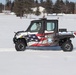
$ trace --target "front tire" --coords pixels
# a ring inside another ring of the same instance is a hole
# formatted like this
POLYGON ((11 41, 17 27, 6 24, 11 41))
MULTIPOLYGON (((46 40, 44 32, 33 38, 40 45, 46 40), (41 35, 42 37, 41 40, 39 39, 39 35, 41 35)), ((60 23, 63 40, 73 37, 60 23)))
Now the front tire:
POLYGON ((26 47, 25 43, 22 41, 18 41, 15 45, 15 49, 18 51, 25 51, 26 47))
POLYGON ((73 46, 71 42, 66 42, 64 43, 63 43, 61 47, 63 51, 67 52, 71 52, 73 50, 73 46))

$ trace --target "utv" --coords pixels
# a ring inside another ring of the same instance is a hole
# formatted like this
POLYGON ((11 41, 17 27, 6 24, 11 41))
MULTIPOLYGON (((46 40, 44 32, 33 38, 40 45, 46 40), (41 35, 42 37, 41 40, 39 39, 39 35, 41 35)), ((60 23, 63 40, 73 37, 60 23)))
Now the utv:
POLYGON ((74 32, 68 32, 67 29, 58 29, 58 20, 48 20, 45 18, 43 19, 35 20, 31 21, 31 23, 27 30, 25 31, 20 31, 16 33, 15 34, 14 39, 13 37, 13 41, 15 44, 15 49, 18 51, 24 51, 26 48, 26 46, 36 46, 34 47, 39 46, 60 46, 63 51, 72 51, 73 50, 73 46, 71 41, 70 38, 74 38, 75 37, 73 33, 74 32))

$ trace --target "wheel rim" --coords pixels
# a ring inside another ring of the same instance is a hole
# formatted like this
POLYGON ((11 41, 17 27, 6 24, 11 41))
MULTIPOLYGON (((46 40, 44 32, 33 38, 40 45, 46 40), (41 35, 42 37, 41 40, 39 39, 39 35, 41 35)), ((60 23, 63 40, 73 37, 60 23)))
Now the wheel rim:
POLYGON ((18 46, 18 47, 20 50, 24 50, 25 47, 21 42, 18 46))
POLYGON ((71 50, 71 48, 70 44, 66 44, 65 47, 66 50, 71 50))

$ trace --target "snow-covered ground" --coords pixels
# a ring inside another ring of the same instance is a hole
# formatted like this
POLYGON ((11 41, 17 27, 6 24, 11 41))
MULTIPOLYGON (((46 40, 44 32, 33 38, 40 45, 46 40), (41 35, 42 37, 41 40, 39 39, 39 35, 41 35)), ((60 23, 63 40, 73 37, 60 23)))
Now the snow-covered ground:
POLYGON ((56 52, 52 51, 36 51, 32 50, 34 51, 28 50, 30 51, 20 52, 13 52, 15 51, 9 52, 11 51, 4 52, 0 52, 0 75, 76 75, 76 54, 75 52, 67 53, 60 51, 54 51, 56 52))
MULTIPOLYGON (((16 52, 16 49, 15 51, 13 42, 14 32, 25 30, 26 30, 29 25, 31 20, 36 19, 41 17, 42 16, 38 17, 32 15, 32 18, 34 19, 28 19, 30 18, 26 19, 25 17, 21 19, 20 18, 15 16, 16 15, 10 15, 0 14, 0 75, 76 75, 76 38, 72 40, 74 46, 74 50, 71 52, 64 52, 59 48, 55 47, 51 48, 53 47, 47 47, 43 48, 39 47, 40 48, 36 48, 30 47, 32 48, 26 48, 28 49, 24 52, 16 52)), ((58 19, 59 21, 59 28, 67 28, 69 32, 70 31, 76 31, 76 15, 74 15, 70 14, 72 15, 67 14, 69 15, 65 15, 61 16, 63 15, 56 16, 52 15, 47 17, 47 18, 54 19, 58 19)))

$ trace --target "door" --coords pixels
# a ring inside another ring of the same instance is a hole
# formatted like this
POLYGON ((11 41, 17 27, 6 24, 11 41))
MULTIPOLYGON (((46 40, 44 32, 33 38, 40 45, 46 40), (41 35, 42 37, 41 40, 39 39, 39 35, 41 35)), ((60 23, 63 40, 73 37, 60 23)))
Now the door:
POLYGON ((32 22, 28 30, 27 37, 28 35, 27 40, 28 47, 29 46, 37 46, 40 40, 37 35, 38 35, 38 34, 41 30, 42 26, 42 22, 40 21, 34 21, 36 22, 32 22))
POLYGON ((52 21, 47 21, 45 27, 45 36, 46 40, 44 42, 46 46, 52 46, 56 43, 54 43, 54 39, 56 27, 56 23, 52 21))

